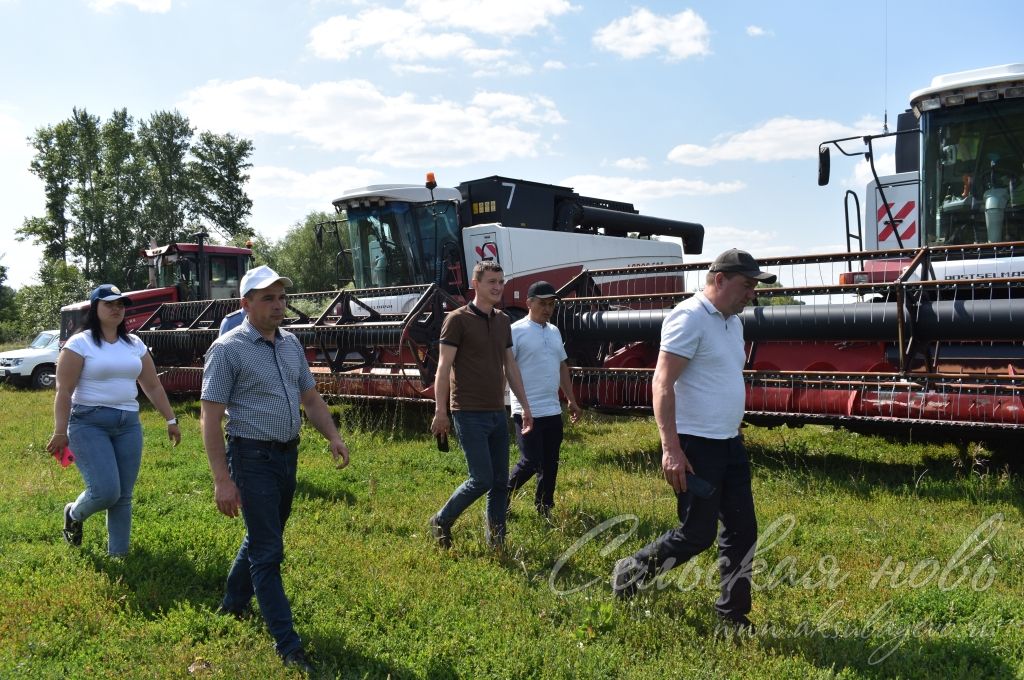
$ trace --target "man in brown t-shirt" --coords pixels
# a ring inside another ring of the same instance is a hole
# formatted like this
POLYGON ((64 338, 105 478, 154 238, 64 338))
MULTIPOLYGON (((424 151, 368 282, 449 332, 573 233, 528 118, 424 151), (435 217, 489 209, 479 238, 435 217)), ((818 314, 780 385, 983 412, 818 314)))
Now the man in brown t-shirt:
POLYGON ((501 300, 504 285, 503 270, 496 261, 484 260, 477 263, 473 271, 474 301, 448 314, 441 330, 438 367, 434 384, 436 408, 430 431, 436 436, 447 436, 451 425, 447 413, 449 398, 456 431, 467 460, 469 477, 453 494, 439 512, 430 519, 431 533, 440 546, 446 548, 451 546, 451 526, 467 507, 487 493, 487 516, 486 541, 494 548, 504 544, 508 480, 509 438, 504 399, 505 379, 523 407, 523 432, 532 428, 532 419, 518 366, 511 350, 512 342, 509 317, 494 306, 501 300))

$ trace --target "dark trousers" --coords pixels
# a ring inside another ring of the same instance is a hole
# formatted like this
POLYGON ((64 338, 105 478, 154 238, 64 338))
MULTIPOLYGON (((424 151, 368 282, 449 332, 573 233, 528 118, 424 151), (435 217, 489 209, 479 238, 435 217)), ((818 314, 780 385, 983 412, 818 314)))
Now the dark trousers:
POLYGON ((680 524, 640 550, 634 557, 649 577, 675 567, 707 549, 714 543, 717 529, 721 590, 715 608, 723 617, 736 618, 746 615, 751 610, 751 570, 757 538, 757 525, 751 487, 751 474, 749 460, 740 437, 724 440, 715 440, 680 434, 680 443, 696 475, 710 482, 717 489, 711 498, 702 499, 689 492, 677 494, 677 511, 680 524))
POLYGON ((513 416, 516 440, 520 453, 520 458, 511 472, 508 484, 509 488, 509 497, 532 477, 537 475, 537 485, 535 495, 535 504, 538 510, 542 512, 554 507, 554 493, 558 469, 560 448, 563 438, 563 423, 561 414, 535 418, 532 430, 526 435, 522 435, 522 416, 517 414, 513 416))
POLYGON ((276 650, 282 657, 301 647, 301 640, 293 628, 291 608, 283 587, 280 568, 284 557, 283 532, 290 513, 296 485, 297 445, 284 450, 274 450, 252 443, 242 443, 230 439, 227 451, 230 474, 241 495, 243 517, 247 532, 228 575, 222 607, 230 611, 241 611, 255 594, 262 615, 275 641, 276 650))

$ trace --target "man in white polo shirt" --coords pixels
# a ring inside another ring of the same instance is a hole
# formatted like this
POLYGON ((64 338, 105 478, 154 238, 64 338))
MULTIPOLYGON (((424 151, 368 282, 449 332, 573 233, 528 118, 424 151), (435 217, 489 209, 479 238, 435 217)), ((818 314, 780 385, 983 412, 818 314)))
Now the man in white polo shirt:
POLYGON ((560 386, 567 399, 571 422, 578 422, 581 412, 572 390, 570 375, 560 331, 549 321, 556 307, 557 294, 553 286, 545 281, 535 281, 528 289, 528 316, 512 324, 511 329, 513 343, 512 352, 518 364, 533 417, 533 429, 526 434, 522 434, 522 407, 513 393, 510 398, 516 437, 521 456, 510 475, 508 492, 510 501, 514 492, 536 474, 537 484, 534 501, 537 511, 547 518, 554 505, 554 492, 559 462, 560 445, 563 438, 562 410, 558 395, 560 386))
POLYGON ((621 598, 630 597, 656 577, 709 548, 714 543, 719 522, 718 540, 721 589, 715 608, 722 621, 737 630, 754 631, 747 615, 751 608, 751 564, 758 536, 749 462, 739 431, 745 404, 745 387, 742 372, 745 360, 743 330, 738 314, 755 298, 758 282, 773 283, 777 276, 761 271, 754 257, 743 251, 731 249, 718 256, 710 267, 704 289, 676 306, 663 323, 660 350, 653 381, 654 410, 663 451, 663 474, 677 496, 678 527, 667 532, 635 554, 616 562, 612 583, 614 593, 621 598), (713 486, 706 498, 698 496, 696 482, 688 489, 687 474, 694 475, 713 486))

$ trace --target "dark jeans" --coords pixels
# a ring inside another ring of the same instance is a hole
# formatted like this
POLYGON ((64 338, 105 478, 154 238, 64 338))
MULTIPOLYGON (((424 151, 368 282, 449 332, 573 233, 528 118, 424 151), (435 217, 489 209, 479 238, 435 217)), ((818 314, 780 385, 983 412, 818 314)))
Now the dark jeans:
POLYGON ((522 435, 522 416, 517 414, 513 416, 516 440, 521 456, 511 473, 508 484, 508 492, 510 496, 536 474, 537 478, 537 486, 535 494, 535 504, 538 510, 545 511, 554 506, 554 492, 558 470, 560 446, 563 439, 563 423, 561 414, 535 418, 532 429, 527 435, 522 435))
POLYGON ((736 618, 746 615, 751 610, 751 570, 757 538, 757 525, 751 487, 751 473, 748 457, 740 437, 724 440, 714 440, 680 434, 680 443, 696 475, 703 478, 716 487, 715 493, 709 499, 702 499, 689 492, 677 494, 677 510, 680 524, 640 550, 634 557, 650 576, 674 568, 713 545, 719 521, 718 544, 721 585, 721 593, 714 607, 723 617, 736 618))
POLYGON ((301 647, 301 640, 293 629, 291 607, 283 588, 280 567, 284 557, 283 531, 290 513, 296 485, 297 445, 284 450, 273 450, 250 442, 244 443, 229 439, 227 452, 230 474, 241 495, 243 517, 247 532, 228 575, 222 607, 230 611, 241 611, 255 594, 262 615, 275 641, 277 651, 282 657, 301 647))
POLYGON ((473 502, 486 493, 488 522, 498 538, 504 537, 507 501, 509 442, 507 421, 505 411, 454 411, 452 415, 456 432, 466 457, 469 475, 467 480, 457 488, 438 514, 438 519, 443 525, 450 526, 473 502))

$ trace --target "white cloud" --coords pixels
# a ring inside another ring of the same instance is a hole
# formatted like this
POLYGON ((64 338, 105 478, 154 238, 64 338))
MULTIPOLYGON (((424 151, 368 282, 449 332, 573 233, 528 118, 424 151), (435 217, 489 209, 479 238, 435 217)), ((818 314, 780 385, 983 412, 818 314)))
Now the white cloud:
POLYGON ((580 9, 566 0, 518 0, 511 2, 504 0, 408 0, 405 5, 420 17, 434 24, 458 27, 479 33, 501 36, 517 36, 529 34, 540 28, 549 27, 551 19, 580 9))
MULTIPOLYGON (((869 182, 873 182, 874 179, 867 161, 861 160, 855 166, 850 176, 844 183, 844 185, 858 192, 862 192, 869 182)), ((895 153, 880 153, 876 149, 875 168, 879 176, 891 175, 895 173, 895 153)))
POLYGON ((515 76, 520 77, 530 75, 534 70, 527 64, 514 64, 507 62, 499 62, 475 70, 470 74, 472 78, 478 79, 485 78, 496 78, 502 76, 515 76))
POLYGON ((668 160, 685 165, 705 166, 724 161, 751 160, 761 162, 812 158, 816 155, 819 143, 825 140, 866 134, 880 127, 880 122, 872 118, 865 118, 851 126, 834 121, 822 119, 804 120, 789 116, 769 120, 750 130, 717 137, 711 145, 679 144, 668 153, 668 160))
POLYGON ((505 47, 482 47, 469 33, 498 36, 507 40, 550 25, 550 19, 577 9, 566 0, 518 0, 515 4, 500 0, 407 0, 403 8, 370 7, 353 16, 338 15, 321 22, 310 31, 308 47, 314 55, 322 59, 345 60, 368 52, 391 61, 420 63, 425 60, 444 60, 457 58, 480 67, 480 75, 512 74, 523 75, 530 72, 529 67, 516 63, 514 51, 505 47))
POLYGON ((494 120, 508 119, 535 125, 547 124, 551 125, 565 123, 564 119, 558 111, 553 101, 545 97, 538 96, 528 97, 509 93, 484 91, 474 95, 471 104, 489 112, 489 116, 494 120))
POLYGON ((610 166, 625 170, 638 171, 649 169, 649 163, 646 157, 639 156, 637 157, 627 157, 609 161, 602 162, 602 166, 610 166))
POLYGON ((476 47, 474 41, 466 35, 459 33, 425 31, 423 22, 415 15, 405 11, 386 8, 376 8, 362 11, 355 19, 343 15, 330 18, 311 29, 309 46, 315 55, 323 59, 346 60, 367 50, 375 49, 386 58, 397 61, 420 61, 424 59, 446 59, 476 47))
POLYGON ((273 198, 297 199, 319 205, 321 210, 329 209, 329 201, 338 196, 346 189, 368 185, 381 180, 383 176, 382 172, 361 167, 341 166, 309 173, 305 173, 282 167, 255 165, 250 172, 250 181, 246 189, 254 200, 273 198))
POLYGON ((304 87, 279 80, 251 78, 232 82, 213 81, 188 93, 178 107, 200 128, 235 132, 249 137, 263 134, 291 136, 327 151, 349 153, 354 162, 406 167, 460 166, 477 162, 536 157, 547 143, 543 128, 564 122, 554 103, 543 97, 480 92, 468 103, 438 98, 423 102, 407 92, 390 97, 368 81, 356 80, 323 82, 304 87))
POLYGON ((624 177, 593 175, 576 175, 560 181, 560 185, 573 187, 580 194, 630 202, 635 204, 645 200, 663 199, 678 196, 702 196, 735 193, 745 188, 745 183, 737 181, 709 183, 704 181, 676 178, 665 180, 647 180, 624 177))
POLYGON ((446 73, 449 69, 441 67, 434 67, 421 64, 392 64, 391 71, 398 75, 414 74, 414 75, 446 73))
POLYGON ((545 61, 542 67, 545 70, 562 70, 566 69, 566 65, 562 62, 557 60, 549 60, 545 61))
POLYGON ((761 37, 774 36, 774 32, 755 25, 751 25, 746 28, 746 34, 751 37, 761 37))
POLYGON ((117 5, 128 5, 133 7, 142 12, 153 13, 165 13, 171 10, 172 0, 89 0, 89 7, 95 11, 106 12, 112 11, 117 5))
POLYGON ((661 52, 666 61, 676 61, 690 57, 710 54, 710 33, 707 23, 697 14, 689 9, 671 16, 657 15, 644 8, 638 8, 630 15, 615 20, 597 31, 592 42, 599 48, 615 53, 626 59, 635 59, 661 52))

